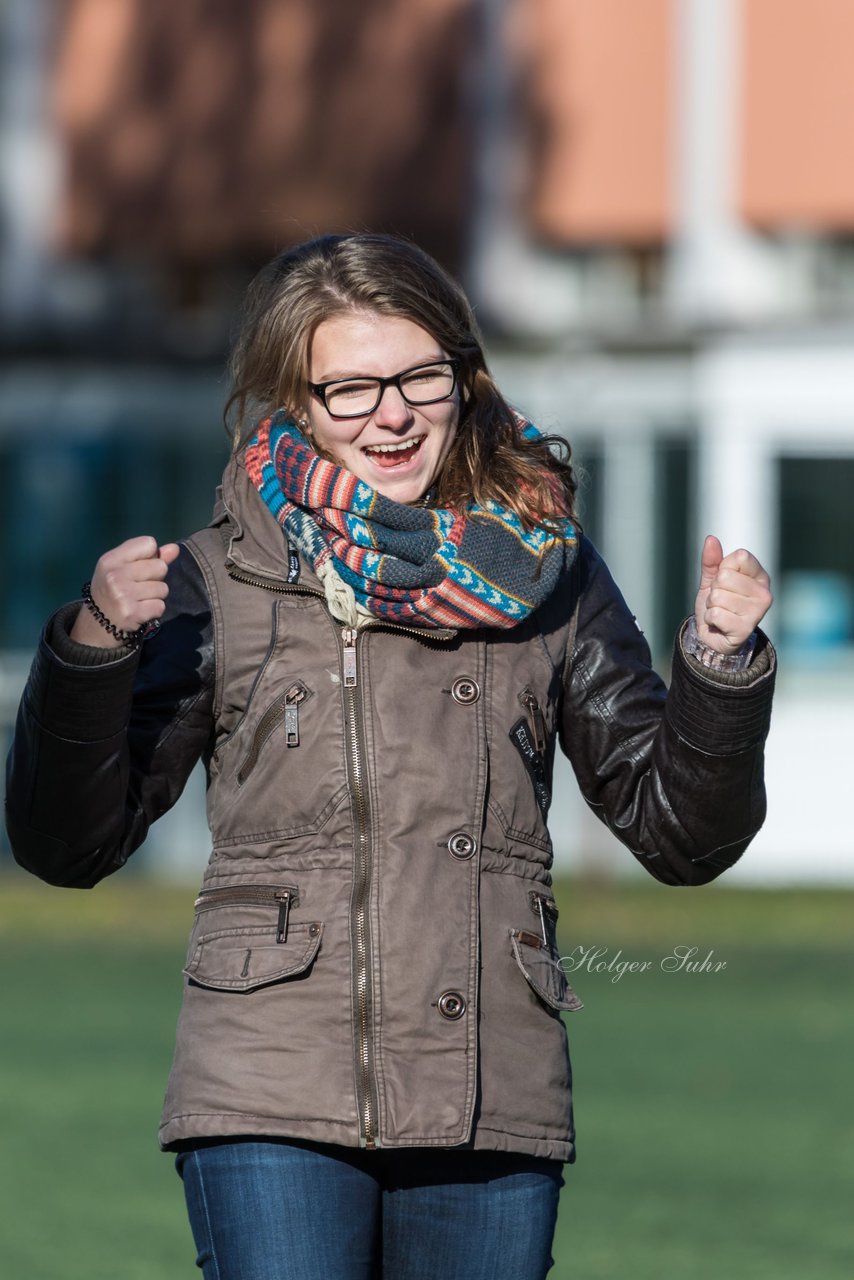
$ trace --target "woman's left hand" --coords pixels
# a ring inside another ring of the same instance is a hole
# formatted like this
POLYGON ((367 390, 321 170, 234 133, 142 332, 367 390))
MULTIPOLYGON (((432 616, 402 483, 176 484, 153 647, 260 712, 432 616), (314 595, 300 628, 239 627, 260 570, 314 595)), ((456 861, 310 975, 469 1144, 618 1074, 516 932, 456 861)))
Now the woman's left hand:
POLYGON ((755 556, 741 548, 725 556, 719 538, 709 534, 704 542, 701 560, 701 579, 695 602, 695 619, 699 641, 722 654, 736 653, 752 633, 773 602, 769 576, 755 556))

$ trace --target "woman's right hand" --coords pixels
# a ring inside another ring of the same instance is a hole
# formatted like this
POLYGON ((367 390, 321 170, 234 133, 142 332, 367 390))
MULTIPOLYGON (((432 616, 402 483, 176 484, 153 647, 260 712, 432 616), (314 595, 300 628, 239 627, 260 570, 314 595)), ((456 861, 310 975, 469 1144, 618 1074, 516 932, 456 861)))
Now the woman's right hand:
MULTIPOLYGON (((95 604, 117 629, 132 632, 147 622, 160 618, 165 611, 168 588, 165 581, 168 567, 178 556, 180 548, 176 543, 159 546, 153 537, 142 536, 128 540, 107 552, 98 560, 91 582, 91 595, 95 604)), ((102 648, 118 648, 123 644, 101 625, 85 604, 79 611, 70 633, 70 638, 81 644, 102 648)))

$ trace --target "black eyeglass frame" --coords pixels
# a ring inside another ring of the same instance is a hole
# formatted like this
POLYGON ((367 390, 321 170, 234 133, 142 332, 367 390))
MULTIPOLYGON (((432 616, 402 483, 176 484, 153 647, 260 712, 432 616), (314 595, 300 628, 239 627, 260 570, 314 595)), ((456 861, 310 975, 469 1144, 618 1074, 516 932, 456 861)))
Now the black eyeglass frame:
POLYGON ((450 398, 456 389, 462 362, 459 358, 450 357, 445 359, 426 361, 388 377, 373 377, 336 379, 319 384, 308 382, 308 389, 321 401, 328 414, 336 419, 350 419, 368 416, 376 411, 388 386, 395 386, 405 402, 413 407, 420 407, 441 402, 450 398), (378 383, 377 399, 371 408, 354 413, 334 413, 330 410, 326 400, 326 395, 329 388, 359 381, 378 383), (436 368, 447 365, 451 367, 452 374, 452 384, 450 390, 444 394, 429 400, 413 401, 408 397, 401 384, 401 380, 421 369, 436 368))

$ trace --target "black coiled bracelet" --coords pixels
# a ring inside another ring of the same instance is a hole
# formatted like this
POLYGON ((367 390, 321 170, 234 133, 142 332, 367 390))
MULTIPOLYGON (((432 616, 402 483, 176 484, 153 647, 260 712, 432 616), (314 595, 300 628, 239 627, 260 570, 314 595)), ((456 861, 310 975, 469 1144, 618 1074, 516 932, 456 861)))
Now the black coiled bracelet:
POLYGON ((91 581, 86 581, 81 588, 81 595, 85 605, 102 627, 120 642, 135 649, 139 647, 144 640, 157 632, 160 627, 159 621, 154 619, 142 624, 135 630, 129 631, 118 628, 103 612, 94 601, 91 594, 91 581))

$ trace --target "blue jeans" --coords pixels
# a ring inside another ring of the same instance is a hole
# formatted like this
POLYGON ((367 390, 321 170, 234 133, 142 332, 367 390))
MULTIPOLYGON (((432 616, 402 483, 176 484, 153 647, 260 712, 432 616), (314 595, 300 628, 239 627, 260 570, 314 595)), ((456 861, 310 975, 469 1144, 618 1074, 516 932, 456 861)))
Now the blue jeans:
POLYGON ((550 1253, 562 1180, 561 1161, 507 1153, 422 1149, 365 1151, 324 1144, 278 1139, 203 1142, 179 1153, 175 1162, 183 1180, 199 1268, 207 1280, 450 1280, 542 1280, 553 1263, 550 1253))

